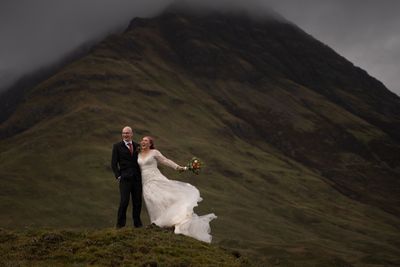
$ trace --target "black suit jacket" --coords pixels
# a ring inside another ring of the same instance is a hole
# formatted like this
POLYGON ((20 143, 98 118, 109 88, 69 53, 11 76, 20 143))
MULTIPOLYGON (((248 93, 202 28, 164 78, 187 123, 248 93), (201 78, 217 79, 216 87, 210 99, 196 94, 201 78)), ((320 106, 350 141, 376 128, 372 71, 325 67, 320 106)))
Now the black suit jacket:
POLYGON ((129 150, 125 145, 124 140, 113 145, 111 164, 112 169, 116 179, 121 176, 121 179, 141 181, 141 173, 140 168, 137 162, 138 156, 138 144, 132 141, 134 151, 132 156, 129 150))

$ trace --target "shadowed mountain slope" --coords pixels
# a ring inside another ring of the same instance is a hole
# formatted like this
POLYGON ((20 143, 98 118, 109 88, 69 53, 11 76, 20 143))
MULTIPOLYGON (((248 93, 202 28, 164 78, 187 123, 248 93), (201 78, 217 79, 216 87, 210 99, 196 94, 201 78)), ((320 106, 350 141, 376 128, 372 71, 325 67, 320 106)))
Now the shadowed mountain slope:
POLYGON ((293 264, 316 265, 328 262, 338 266, 389 266, 399 264, 400 180, 400 99, 376 80, 289 22, 272 19, 254 20, 242 15, 213 13, 198 15, 167 13, 152 19, 134 19, 123 34, 111 36, 96 46, 91 53, 67 66, 55 75, 29 91, 13 115, 0 125, 0 189, 1 209, 0 224, 4 227, 42 226, 57 227, 106 227, 115 224, 118 191, 109 166, 112 143, 118 141, 122 125, 133 125, 136 140, 147 134, 155 136, 157 146, 165 155, 182 164, 194 155, 203 159, 207 165, 202 175, 178 174, 163 168, 168 177, 189 182, 198 187, 204 199, 197 209, 197 213, 214 212, 220 217, 211 224, 215 242, 223 246, 237 249, 259 262, 289 266, 293 264))

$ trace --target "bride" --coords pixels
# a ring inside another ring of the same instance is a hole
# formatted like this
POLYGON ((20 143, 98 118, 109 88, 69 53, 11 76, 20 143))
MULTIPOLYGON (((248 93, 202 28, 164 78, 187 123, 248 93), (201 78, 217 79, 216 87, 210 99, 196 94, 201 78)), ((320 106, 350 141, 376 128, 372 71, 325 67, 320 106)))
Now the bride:
POLYGON ((163 156, 154 146, 154 142, 151 137, 147 136, 141 140, 141 151, 139 154, 138 161, 141 171, 143 186, 143 196, 151 222, 160 227, 174 227, 175 234, 182 234, 210 243, 212 239, 209 222, 217 217, 213 213, 202 216, 198 216, 193 210, 202 199, 197 188, 187 183, 167 179, 158 169, 157 164, 162 164, 170 167, 176 170, 186 170, 186 168, 179 165, 163 156))

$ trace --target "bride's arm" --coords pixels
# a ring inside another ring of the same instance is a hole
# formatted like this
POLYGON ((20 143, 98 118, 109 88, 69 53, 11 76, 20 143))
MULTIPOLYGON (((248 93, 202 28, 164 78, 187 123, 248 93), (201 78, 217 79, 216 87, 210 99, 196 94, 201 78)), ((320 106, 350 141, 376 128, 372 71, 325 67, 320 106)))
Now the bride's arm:
POLYGON ((162 155, 160 151, 156 150, 154 150, 156 161, 157 159, 157 162, 172 168, 176 170, 182 170, 185 168, 180 166, 171 160, 162 155))

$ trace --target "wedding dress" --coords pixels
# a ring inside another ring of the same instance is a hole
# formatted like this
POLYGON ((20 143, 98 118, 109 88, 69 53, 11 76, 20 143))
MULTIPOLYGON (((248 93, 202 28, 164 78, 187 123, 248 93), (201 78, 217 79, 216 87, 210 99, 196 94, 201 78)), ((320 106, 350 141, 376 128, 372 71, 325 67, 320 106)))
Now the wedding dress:
POLYGON ((152 149, 145 155, 140 154, 138 158, 138 162, 141 168, 143 188, 143 196, 151 222, 161 227, 175 227, 174 233, 186 235, 202 241, 210 243, 212 239, 209 222, 213 219, 218 218, 213 213, 202 216, 199 216, 192 211, 202 199, 198 189, 190 184, 178 181, 168 179, 158 170, 157 162, 175 169, 179 166, 175 162, 165 157, 156 149, 152 149))

